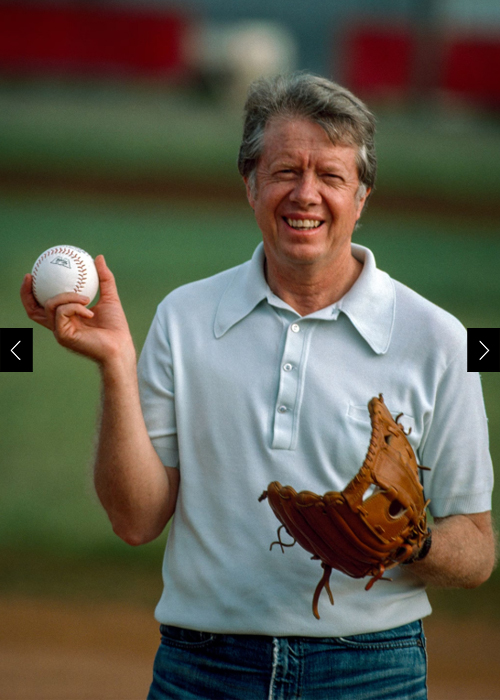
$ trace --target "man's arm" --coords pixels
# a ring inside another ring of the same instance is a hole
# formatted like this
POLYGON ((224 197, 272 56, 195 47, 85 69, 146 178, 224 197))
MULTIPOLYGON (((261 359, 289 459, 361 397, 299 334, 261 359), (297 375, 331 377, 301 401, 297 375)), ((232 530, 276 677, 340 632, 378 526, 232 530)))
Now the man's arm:
POLYGON ((140 404, 135 360, 131 363, 119 360, 101 367, 103 391, 103 399, 101 423, 94 475, 96 491, 117 535, 131 545, 138 545, 151 541, 160 535, 175 509, 179 483, 179 469, 164 467, 153 447, 145 426, 140 404))
POLYGON ((420 562, 416 562, 406 567, 426 583, 440 587, 474 588, 485 582, 493 571, 496 561, 496 539, 492 523, 491 512, 463 515, 454 515, 444 518, 436 518, 432 530, 432 545, 427 556, 420 562))
POLYGON ((62 294, 49 300, 44 308, 38 305, 31 292, 31 275, 26 275, 21 290, 21 297, 29 318, 52 330, 60 344, 97 362, 101 371, 103 394, 102 416, 95 467, 95 484, 98 495, 110 519, 115 533, 127 542, 134 545, 150 541, 159 535, 174 512, 179 482, 179 470, 163 466, 151 443, 142 414, 138 390, 135 349, 113 277, 102 256, 97 256, 95 262, 100 281, 100 300, 91 310, 83 305, 89 301, 77 294, 62 294))

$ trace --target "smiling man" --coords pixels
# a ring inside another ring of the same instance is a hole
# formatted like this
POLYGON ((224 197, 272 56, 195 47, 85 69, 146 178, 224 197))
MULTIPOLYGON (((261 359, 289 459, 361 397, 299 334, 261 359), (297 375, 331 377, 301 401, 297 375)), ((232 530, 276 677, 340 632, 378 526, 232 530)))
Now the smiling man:
POLYGON ((104 400, 95 474, 96 489, 117 534, 134 546, 156 538, 173 515, 163 566, 164 590, 156 610, 162 636, 148 699, 245 699, 426 699, 426 655, 422 619, 431 613, 425 585, 476 587, 486 580, 493 569, 495 547, 490 515, 493 478, 480 376, 466 371, 466 331, 456 319, 379 270, 369 249, 352 243, 352 234, 375 182, 374 118, 361 101, 343 88, 318 76, 298 74, 259 81, 250 87, 238 164, 263 240, 248 263, 173 291, 158 307, 136 371, 134 347, 112 275, 101 256, 96 259, 101 285, 101 300, 90 311, 78 295, 55 296, 42 310, 33 298, 28 274, 21 293, 30 318, 52 329, 60 343, 97 361, 101 367, 104 400), (336 605, 321 605, 320 620, 311 614, 311 598, 318 579, 318 565, 305 550, 268 551, 277 520, 257 499, 272 480, 319 493, 342 490, 362 466, 370 441, 369 399, 382 393, 392 415, 399 415, 420 464, 430 467, 422 483, 435 521, 432 535, 410 563, 391 569, 392 583, 378 582, 367 593, 364 581, 333 570, 330 582, 336 605))
POLYGON ((351 253, 351 236, 371 188, 360 183, 357 170, 357 149, 353 146, 332 143, 326 131, 318 124, 307 119, 276 117, 267 123, 263 140, 262 154, 251 182, 246 177, 247 194, 263 236, 267 281, 272 291, 303 315, 334 303, 354 284, 363 266, 351 253))

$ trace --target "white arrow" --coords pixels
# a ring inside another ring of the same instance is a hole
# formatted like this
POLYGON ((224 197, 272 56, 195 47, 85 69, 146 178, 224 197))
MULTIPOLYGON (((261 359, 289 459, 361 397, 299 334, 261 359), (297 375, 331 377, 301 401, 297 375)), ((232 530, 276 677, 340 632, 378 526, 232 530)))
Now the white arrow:
POLYGON ((15 348, 19 345, 21 341, 18 341, 13 347, 11 350, 11 351, 18 360, 22 359, 20 358, 19 358, 17 354, 14 351, 15 348))
POLYGON ((481 342, 483 341, 479 341, 483 346, 486 350, 486 352, 478 359, 482 360, 486 355, 489 351, 489 349, 481 342))

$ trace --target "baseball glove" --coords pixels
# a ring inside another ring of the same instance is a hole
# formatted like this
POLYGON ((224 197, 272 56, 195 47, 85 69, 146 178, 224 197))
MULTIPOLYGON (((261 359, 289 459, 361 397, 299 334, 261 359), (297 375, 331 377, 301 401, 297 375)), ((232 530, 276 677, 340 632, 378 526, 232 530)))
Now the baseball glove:
POLYGON ((332 567, 354 578, 372 577, 366 586, 366 591, 383 576, 385 571, 413 558, 421 549, 429 533, 426 521, 426 508, 429 502, 424 500, 423 488, 419 480, 419 469, 428 469, 418 465, 412 448, 402 425, 398 423, 401 414, 394 420, 380 395, 369 402, 372 431, 369 448, 361 469, 342 492, 330 491, 321 496, 309 491, 296 492, 291 486, 282 486, 277 480, 271 483, 258 500, 268 499, 273 512, 282 524, 278 529, 278 540, 270 545, 291 546, 297 542, 316 559, 321 561, 324 572, 313 596, 313 613, 319 620, 318 603, 321 592, 325 587, 333 606, 333 598, 329 583, 332 567), (290 545, 281 541, 280 531, 283 527, 294 540, 290 545))

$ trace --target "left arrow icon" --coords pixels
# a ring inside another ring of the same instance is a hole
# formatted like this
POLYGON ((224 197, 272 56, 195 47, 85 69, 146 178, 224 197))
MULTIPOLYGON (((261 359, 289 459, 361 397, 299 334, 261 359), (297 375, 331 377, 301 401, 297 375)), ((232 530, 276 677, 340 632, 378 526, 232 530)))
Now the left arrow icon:
POLYGON ((20 343, 22 341, 18 341, 11 349, 11 353, 19 360, 21 360, 21 359, 14 351, 20 343))
POLYGON ((33 328, 0 328, 0 373, 9 372, 19 373, 20 372, 33 372, 33 328))

